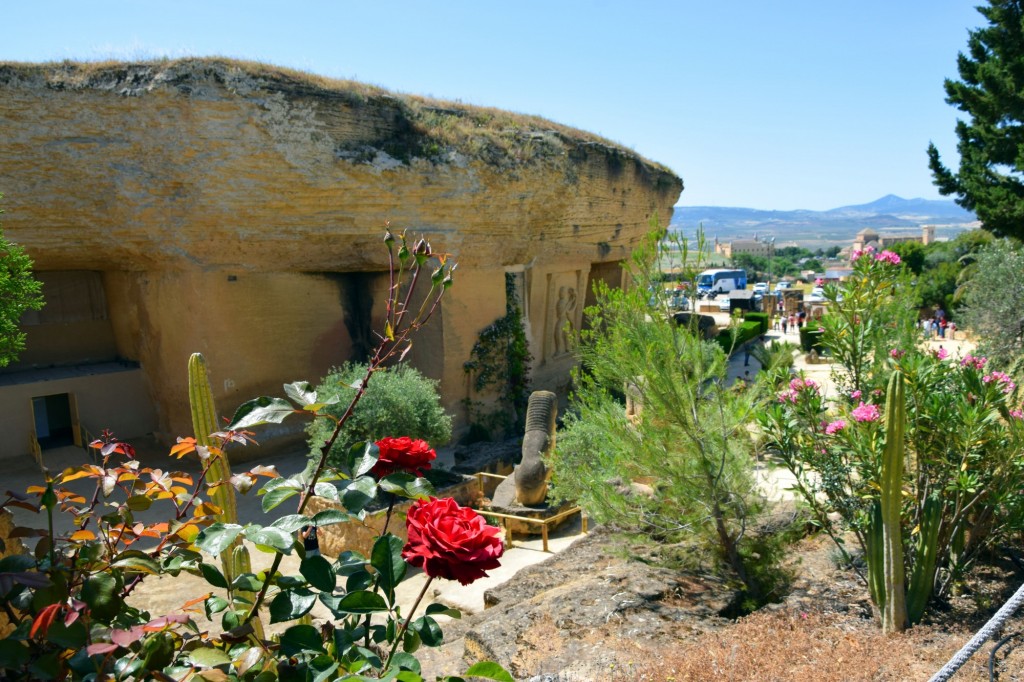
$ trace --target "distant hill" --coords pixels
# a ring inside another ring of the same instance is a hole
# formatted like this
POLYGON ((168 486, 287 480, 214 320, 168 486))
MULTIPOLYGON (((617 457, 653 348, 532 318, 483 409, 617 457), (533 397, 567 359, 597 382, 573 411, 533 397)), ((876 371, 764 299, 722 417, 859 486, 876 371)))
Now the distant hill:
POLYGON ((736 238, 771 235, 776 238, 776 243, 796 243, 801 245, 849 243, 860 229, 868 228, 893 232, 917 232, 922 225, 936 225, 938 237, 951 237, 960 232, 976 226, 977 217, 948 200, 906 199, 893 195, 888 195, 867 204, 844 206, 824 211, 799 210, 775 211, 736 207, 676 206, 670 226, 690 234, 701 224, 709 240, 717 237, 724 242, 736 238))

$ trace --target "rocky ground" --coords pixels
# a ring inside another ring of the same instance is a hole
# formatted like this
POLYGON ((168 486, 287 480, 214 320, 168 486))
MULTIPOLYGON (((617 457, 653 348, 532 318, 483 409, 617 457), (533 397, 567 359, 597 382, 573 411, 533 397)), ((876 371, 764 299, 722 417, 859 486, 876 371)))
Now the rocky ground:
MULTIPOLYGON (((456 673, 481 658, 499 661, 519 680, 534 682, 620 680, 666 681, 699 680, 790 680, 794 681, 925 680, 935 673, 1011 595, 1024 577, 1024 571, 1009 562, 998 561, 974 571, 963 594, 945 604, 926 622, 901 635, 885 637, 881 633, 866 590, 853 572, 836 566, 832 541, 820 536, 805 538, 793 551, 794 580, 785 599, 743 619, 731 620, 719 615, 728 605, 729 588, 713 576, 683 573, 626 557, 622 539, 599 530, 543 563, 524 570, 488 595, 492 606, 485 611, 445 626, 447 644, 436 650, 420 653, 427 675, 456 673)), ((1024 649, 1017 638, 998 650, 997 680, 1024 680, 1024 649)), ((989 642, 954 679, 988 680, 989 642)), ((1024 613, 1007 624, 1003 635, 1024 631, 1024 613)))

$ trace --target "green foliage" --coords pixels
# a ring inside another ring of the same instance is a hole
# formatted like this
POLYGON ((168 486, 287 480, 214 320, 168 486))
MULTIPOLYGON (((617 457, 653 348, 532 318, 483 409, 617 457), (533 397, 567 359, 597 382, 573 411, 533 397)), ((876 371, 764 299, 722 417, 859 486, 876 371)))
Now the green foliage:
POLYGON ((762 323, 757 320, 748 320, 722 330, 720 334, 713 339, 722 349, 725 353, 730 354, 741 347, 747 342, 756 338, 762 334, 762 323))
POLYGON ((824 351, 824 347, 822 343, 822 333, 812 322, 812 326, 799 327, 800 349, 807 354, 813 350, 820 354, 824 351))
MULTIPOLYGON (((436 446, 447 443, 451 437, 452 421, 441 405, 437 388, 438 382, 425 377, 413 367, 403 364, 379 369, 373 373, 373 383, 367 386, 358 405, 341 430, 330 452, 329 461, 335 466, 343 466, 347 461, 351 447, 359 442, 371 442, 386 436, 402 435, 425 440, 436 446)), ((339 419, 346 411, 350 400, 360 388, 362 379, 369 374, 367 364, 347 363, 341 367, 331 370, 316 389, 319 401, 334 400, 334 404, 325 406, 322 411, 339 419)), ((316 457, 334 427, 333 421, 321 419, 311 422, 306 429, 312 457, 316 457)))
POLYGON ((489 414, 473 413, 474 403, 470 397, 465 398, 473 427, 487 431, 487 437, 502 436, 521 432, 525 424, 526 409, 530 393, 530 363, 532 359, 529 349, 514 275, 506 272, 506 314, 482 330, 470 354, 470 360, 464 364, 464 370, 470 378, 473 391, 479 394, 490 389, 497 389, 499 401, 497 409, 489 414))
MULTIPOLYGON (((716 344, 703 341, 696 330, 650 314, 646 298, 648 274, 657 270, 656 233, 645 248, 637 251, 631 271, 635 283, 626 291, 599 284, 595 290, 597 304, 587 309, 588 329, 580 333, 577 348, 582 367, 575 375, 576 389, 552 458, 554 496, 579 501, 596 519, 665 543, 684 539, 704 548, 740 583, 747 598, 758 604, 770 598, 773 584, 766 576, 774 573, 773 556, 748 551, 752 536, 746 530, 763 510, 763 499, 755 492, 753 446, 746 424, 760 403, 757 391, 725 388, 726 356, 716 344), (629 418, 621 401, 623 394, 638 408, 629 418)), ((756 336, 759 324, 751 321, 748 326, 756 336)))
POLYGON ((25 334, 20 329, 19 325, 22 314, 27 310, 40 310, 45 303, 41 292, 41 283, 32 276, 32 261, 20 246, 8 240, 0 230, 0 368, 17 359, 25 344, 25 334))
MULTIPOLYGON (((4 680, 195 679, 259 682, 342 679, 423 681, 419 662, 412 654, 420 646, 440 646, 444 636, 433 615, 460 616, 456 610, 432 603, 413 620, 429 582, 407 613, 400 612, 395 589, 408 573, 402 540, 387 531, 397 499, 429 497, 434 491, 426 481, 404 471, 377 478, 370 474, 379 460, 376 446, 365 447, 351 459, 349 477, 326 466, 328 453, 383 363, 407 350, 411 332, 428 321, 450 281, 450 267, 442 261, 431 277, 418 278, 421 268, 431 267, 429 245, 422 240, 409 250, 403 236, 393 268, 386 326, 359 385, 339 419, 324 411, 332 402, 301 381, 283 387, 288 400, 263 397, 244 404, 226 429, 206 434, 213 411, 201 357, 192 357, 190 395, 199 437, 179 439, 172 456, 197 455, 202 466, 199 476, 142 467, 130 446, 107 432, 93 444, 98 463, 69 468, 22 496, 10 493, 1 507, 14 506, 38 513, 47 529, 25 528, 21 531, 40 538, 34 554, 0 558, 0 607, 15 627, 0 646, 0 675, 4 680), (229 462, 223 448, 248 441, 250 434, 239 426, 278 422, 298 413, 334 424, 313 467, 285 479, 263 465, 238 474, 219 468, 229 462), (307 552, 297 532, 363 518, 366 505, 378 496, 389 502, 385 524, 368 558, 348 551, 332 562, 307 552), (297 511, 265 525, 221 519, 225 510, 203 499, 211 486, 248 491, 261 476, 270 478, 260 490, 267 511, 298 495, 297 511), (207 594, 182 595, 184 604, 171 614, 154 616, 130 605, 130 593, 149 575, 177 577, 183 570, 204 579, 207 594), (426 304, 408 316, 399 297, 404 277, 431 282, 426 304), (254 575, 235 543, 242 538, 275 557, 269 570, 254 575), (287 626, 280 635, 268 641, 255 625, 262 613, 287 626), (338 503, 341 508, 304 516, 305 505, 315 493, 338 503), (332 613, 330 628, 316 628, 305 620, 317 601, 332 613), (299 574, 285 575, 278 571, 283 555, 298 554, 299 574), (220 623, 202 633, 191 615, 198 608, 220 623), (154 508, 167 514, 151 525, 135 518, 135 511, 154 508), (68 532, 54 533, 54 513, 69 514, 68 532), (223 571, 210 560, 230 549, 233 562, 223 571), (83 496, 82 484, 95 488, 83 496)), ((484 661, 470 668, 472 676, 505 682, 512 679, 500 666, 484 661)), ((459 538, 441 537, 419 549, 461 548, 459 538)), ((394 259, 394 238, 389 234, 385 242, 394 259)), ((483 529, 493 539, 498 528, 483 529)))
MULTIPOLYGON (((989 359, 998 366, 1003 368, 1014 367, 1024 353, 1024 327, 1021 322, 1021 312, 1024 308, 1024 251, 1016 240, 997 240, 977 252, 974 273, 965 290, 962 320, 979 338, 981 351, 988 355, 989 359)), ((1020 378, 1023 373, 1017 368, 1013 373, 1020 378)))
POLYGON ((842 371, 835 375, 843 390, 832 403, 797 379, 758 419, 769 448, 794 475, 796 490, 820 526, 833 537, 844 554, 843 529, 851 529, 868 562, 867 583, 878 607, 890 609, 897 582, 906 584, 907 597, 901 620, 898 605, 886 619, 887 627, 897 629, 902 620, 919 621, 933 597, 946 595, 985 548, 1011 540, 1024 524, 1024 511, 1019 492, 1024 483, 1024 412, 1013 405, 1014 385, 1008 376, 992 371, 984 358, 967 357, 960 363, 950 362, 943 352, 922 351, 913 335, 903 334, 899 303, 906 274, 901 266, 866 256, 856 260, 855 276, 840 289, 826 289, 834 312, 824 319, 823 343, 833 356, 842 358, 842 371), (881 419, 880 398, 887 383, 886 417, 881 419), (883 518, 891 530, 883 534, 883 518))
POLYGON ((958 120, 956 127, 960 165, 955 173, 942 163, 936 146, 928 145, 929 165, 940 192, 945 195, 956 195, 957 204, 975 212, 985 228, 999 236, 1024 236, 1024 183, 1021 179, 1024 162, 1019 150, 1022 142, 1022 117, 1019 94, 1024 90, 1024 8, 1021 0, 988 0, 987 4, 977 8, 989 25, 969 32, 967 53, 958 54, 959 80, 946 79, 945 86, 948 102, 967 115, 967 120, 958 120))
POLYGON ((769 316, 767 313, 751 312, 746 312, 744 315, 744 321, 757 321, 759 324, 759 334, 765 334, 768 332, 769 320, 769 316))

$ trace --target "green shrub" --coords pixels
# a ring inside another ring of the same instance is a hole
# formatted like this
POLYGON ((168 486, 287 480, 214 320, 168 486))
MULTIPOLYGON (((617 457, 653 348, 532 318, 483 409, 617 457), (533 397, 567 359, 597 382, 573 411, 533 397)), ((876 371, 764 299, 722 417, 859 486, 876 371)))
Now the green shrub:
POLYGON ((757 321, 760 325, 760 333, 763 334, 767 333, 769 328, 769 317, 767 313, 759 312, 747 312, 744 316, 745 321, 757 321))
MULTIPOLYGON (((415 368, 402 364, 374 372, 373 380, 368 383, 367 390, 342 430, 330 453, 329 460, 335 467, 345 462, 345 455, 355 442, 377 440, 386 436, 406 436, 426 440, 433 448, 445 444, 451 439, 452 419, 442 409, 437 388, 438 382, 425 377, 415 368)), ((341 367, 332 369, 315 390, 322 399, 341 397, 339 402, 324 409, 337 417, 341 417, 355 391, 351 386, 358 383, 366 374, 366 364, 347 363, 341 367)), ((306 428, 311 453, 316 453, 332 431, 334 423, 327 419, 317 419, 306 428)))
POLYGON ((722 331, 715 339, 715 340, 728 355, 739 348, 745 343, 761 335, 761 326, 759 322, 755 321, 745 321, 733 328, 729 328, 722 331))
POLYGON ((800 343, 801 349, 805 352, 816 351, 820 354, 823 352, 822 333, 815 327, 806 326, 799 329, 800 343))

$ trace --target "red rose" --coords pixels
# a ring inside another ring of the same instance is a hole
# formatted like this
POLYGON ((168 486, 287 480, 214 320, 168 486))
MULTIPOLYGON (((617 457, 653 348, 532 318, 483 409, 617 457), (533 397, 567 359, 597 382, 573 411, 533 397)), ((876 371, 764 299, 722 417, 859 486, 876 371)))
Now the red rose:
POLYGON ((379 479, 392 473, 403 471, 418 476, 423 476, 431 467, 430 462, 436 458, 436 452, 423 440, 406 437, 393 438, 385 437, 375 442, 379 450, 378 461, 371 470, 371 474, 379 479))
POLYGON ((465 586, 486 575, 485 571, 499 567, 504 548, 499 528, 486 524, 483 517, 472 509, 460 506, 450 498, 419 500, 409 509, 407 516, 408 541, 402 552, 403 558, 412 566, 423 569, 428 576, 456 580, 465 586))

